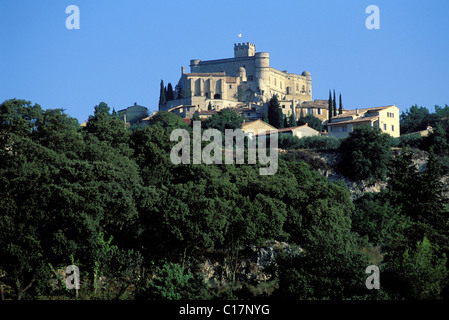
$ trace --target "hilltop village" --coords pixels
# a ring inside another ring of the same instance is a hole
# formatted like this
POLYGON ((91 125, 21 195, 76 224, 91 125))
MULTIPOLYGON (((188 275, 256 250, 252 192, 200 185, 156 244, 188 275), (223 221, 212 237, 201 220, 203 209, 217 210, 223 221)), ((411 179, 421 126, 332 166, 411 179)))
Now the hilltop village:
POLYGON ((241 300, 258 299, 289 300, 407 300, 449 299, 449 192, 449 104, 430 112, 426 107, 412 106, 400 115, 395 105, 344 108, 335 93, 327 99, 312 99, 312 74, 307 71, 296 74, 270 68, 269 53, 257 53, 254 44, 234 44, 234 58, 208 61, 192 60, 188 74, 183 66, 176 86, 161 84, 159 109, 150 115, 147 107, 137 104, 112 112, 106 102, 100 102, 83 125, 60 109, 47 109, 22 99, 5 100, 0 106, 0 299, 64 300, 69 299, 104 300, 241 300), (235 155, 226 138, 227 129, 241 129, 239 139, 235 136, 235 155), (380 270, 380 288, 365 270, 374 266, 380 270), (188 143, 181 145, 175 138, 180 131, 188 143), (274 140, 265 133, 274 129, 281 133, 274 140), (269 156, 264 152, 269 138, 270 144, 269 156), (255 128, 259 136, 255 153, 255 128), (280 144, 271 148, 273 140, 280 144))
MULTIPOLYGON (((287 119, 293 119, 296 124, 302 117, 311 116, 321 121, 322 131, 311 128, 305 123, 301 125, 286 125, 280 132, 300 137, 315 135, 322 135, 343 138, 359 126, 368 125, 378 128, 396 138, 400 136, 400 116, 398 107, 391 105, 367 107, 363 106, 350 109, 344 108, 340 105, 337 110, 335 103, 335 92, 333 99, 312 99, 312 74, 308 71, 303 71, 299 74, 278 70, 270 66, 270 56, 268 52, 257 52, 255 44, 249 43, 234 44, 234 57, 205 61, 198 59, 190 59, 190 72, 186 72, 185 67, 181 66, 181 73, 178 83, 173 87, 170 82, 166 88, 161 81, 159 111, 171 112, 181 117, 188 123, 196 116, 200 119, 205 119, 224 109, 231 109, 246 119, 242 127, 244 131, 252 130, 270 130, 275 129, 264 116, 268 111, 270 99, 276 94, 283 116, 287 119), (329 103, 335 104, 329 108, 329 103)), ((158 112, 148 115, 148 108, 136 104, 118 112, 123 120, 131 124, 138 122, 145 123, 158 112)))

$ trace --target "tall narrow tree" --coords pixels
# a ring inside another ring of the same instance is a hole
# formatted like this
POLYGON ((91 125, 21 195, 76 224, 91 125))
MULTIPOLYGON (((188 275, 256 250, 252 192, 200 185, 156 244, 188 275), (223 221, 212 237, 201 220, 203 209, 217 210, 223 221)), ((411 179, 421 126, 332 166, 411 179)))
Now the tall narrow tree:
POLYGON ((296 118, 294 114, 292 114, 290 115, 290 119, 289 121, 290 127, 296 127, 297 125, 297 123, 296 118))
POLYGON ((163 80, 161 78, 160 89, 160 93, 159 104, 159 108, 166 103, 166 96, 164 84, 163 80))
POLYGON ((342 114, 343 112, 343 108, 342 103, 341 92, 339 95, 339 114, 342 114))
POLYGON ((333 92, 333 116, 337 116, 337 112, 336 101, 335 89, 333 92))
POLYGON ((279 103, 277 95, 273 95, 269 102, 268 109, 268 116, 269 124, 273 126, 278 129, 283 128, 284 123, 282 110, 279 103))
POLYGON ((329 90, 329 94, 328 107, 328 120, 330 121, 332 118, 333 112, 333 108, 332 99, 331 90, 329 90))
POLYGON ((171 83, 168 83, 167 87, 166 96, 166 100, 169 101, 174 100, 174 93, 173 88, 171 83))

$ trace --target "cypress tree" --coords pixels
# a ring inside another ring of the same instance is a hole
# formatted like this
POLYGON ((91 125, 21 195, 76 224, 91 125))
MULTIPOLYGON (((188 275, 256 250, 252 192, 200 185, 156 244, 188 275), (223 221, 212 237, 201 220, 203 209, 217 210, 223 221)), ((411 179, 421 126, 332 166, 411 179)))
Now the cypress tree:
POLYGON ((294 114, 291 114, 290 117, 289 121, 290 123, 289 122, 290 127, 296 127, 297 125, 297 123, 296 118, 294 114))
POLYGON ((332 118, 333 112, 332 99, 331 90, 329 90, 329 94, 328 107, 328 116, 329 122, 332 118))
POLYGON ((159 106, 160 107, 166 103, 166 94, 163 80, 161 79, 160 87, 160 91, 159 106))
POLYGON ((335 89, 333 92, 333 116, 337 116, 336 100, 335 89))
POLYGON ((289 118, 291 117, 283 116, 284 119, 283 124, 284 122, 283 126, 284 128, 288 128, 289 126, 289 118))
POLYGON ((264 111, 262 117, 262 121, 266 122, 267 123, 269 122, 268 117, 268 112, 266 111, 264 111))
POLYGON ((341 92, 339 95, 339 114, 342 114, 342 108, 343 110, 342 103, 341 92))
POLYGON ((278 129, 283 128, 284 123, 283 120, 283 114, 278 100, 277 95, 273 95, 269 102, 268 109, 268 116, 269 124, 273 126, 278 129))
POLYGON ((171 83, 168 83, 167 87, 166 96, 166 100, 169 101, 174 100, 174 93, 173 88, 171 83))

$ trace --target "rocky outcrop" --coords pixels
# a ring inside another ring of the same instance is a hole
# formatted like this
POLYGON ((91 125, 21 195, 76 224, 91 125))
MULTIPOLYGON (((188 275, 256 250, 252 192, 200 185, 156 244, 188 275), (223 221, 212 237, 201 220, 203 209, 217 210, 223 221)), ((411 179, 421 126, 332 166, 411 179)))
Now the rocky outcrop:
MULTIPOLYGON (((243 283, 250 283, 255 284, 272 280, 275 276, 276 270, 276 258, 279 253, 287 249, 291 249, 290 245, 284 242, 272 241, 267 241, 266 245, 260 246, 253 245, 248 248, 242 248, 239 255, 239 258, 231 263, 230 262, 215 260, 211 257, 203 256, 203 259, 197 263, 197 272, 201 273, 204 277, 205 281, 212 285, 219 286, 236 280, 243 283)), ((302 251, 300 248, 296 250, 302 251)))

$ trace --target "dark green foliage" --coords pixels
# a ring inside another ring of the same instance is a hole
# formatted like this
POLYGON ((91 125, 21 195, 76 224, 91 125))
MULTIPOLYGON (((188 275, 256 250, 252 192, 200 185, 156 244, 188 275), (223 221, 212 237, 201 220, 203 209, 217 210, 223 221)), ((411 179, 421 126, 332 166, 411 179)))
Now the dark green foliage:
POLYGON ((298 126, 295 115, 293 114, 291 114, 289 118, 289 127, 294 127, 298 126))
POLYGON ((86 126, 82 131, 84 134, 88 134, 96 137, 100 141, 104 142, 110 145, 111 147, 119 149, 123 154, 128 155, 130 154, 129 143, 129 134, 126 128, 126 124, 122 121, 116 118, 111 116, 109 107, 106 103, 102 102, 95 107, 94 115, 89 116, 86 126))
POLYGON ((335 98, 335 89, 334 92, 334 98, 332 100, 332 104, 333 114, 335 118, 337 115, 337 102, 335 98))
POLYGON ((392 147, 405 148, 420 148, 423 144, 424 138, 419 134, 406 134, 396 138, 391 139, 392 147))
POLYGON ((339 149, 342 154, 342 159, 340 168, 344 175, 355 180, 383 180, 388 172, 388 166, 391 159, 390 142, 390 135, 381 132, 378 128, 367 126, 356 127, 341 144, 339 149))
POLYGON ((174 93, 173 88, 171 83, 168 83, 167 87, 166 96, 166 101, 169 101, 174 100, 174 93))
POLYGON ((392 241, 394 241, 398 234, 402 234, 406 228, 410 226, 410 220, 405 216, 401 214, 401 210, 395 205, 391 204, 388 192, 385 191, 378 194, 368 193, 359 198, 354 202, 356 209, 352 218, 352 224, 353 230, 361 236, 367 236, 369 242, 373 245, 382 247, 392 241))
POLYGON ((400 119, 401 134, 405 134, 423 130, 426 130, 428 126, 435 126, 439 119, 438 115, 434 113, 430 113, 428 109, 425 107, 414 105, 401 114, 400 119))
MULTIPOLYGON (((411 154, 402 149, 390 163, 390 141, 377 130, 369 128, 356 129, 340 146, 349 173, 357 170, 357 178, 381 179, 386 173, 386 165, 390 168, 386 190, 375 194, 366 194, 354 199, 344 181, 332 183, 322 175, 332 169, 318 150, 337 153, 341 140, 322 136, 298 138, 283 134, 279 135, 279 147, 287 149, 316 149, 312 150, 293 150, 279 154, 278 173, 266 177, 259 174, 260 164, 204 165, 174 165, 170 159, 170 151, 175 142, 169 140, 172 129, 185 128, 192 136, 192 128, 174 113, 160 112, 153 116, 146 127, 130 130, 104 102, 97 105, 85 128, 80 129, 78 123, 61 109, 43 109, 24 100, 7 100, 0 107, 0 294, 7 299, 73 299, 79 295, 51 282, 58 279, 57 271, 73 263, 80 267, 82 282, 79 299, 247 299, 264 285, 273 298, 306 299, 439 299, 448 297, 447 270, 447 255, 449 251, 448 211, 444 185, 440 181, 447 140, 445 123, 441 120, 433 133, 419 143, 411 138, 403 138, 401 146, 418 145, 428 151, 428 162, 421 173, 413 164, 411 154), (270 267, 271 283, 248 283, 239 289, 242 261, 252 246, 264 246, 268 240, 286 241, 290 245, 276 256, 277 264, 270 267), (365 288, 365 267, 374 263, 381 267, 381 291, 373 292, 365 288), (218 262, 212 286, 205 282, 197 267, 205 258, 218 262)), ((244 119, 231 110, 226 109, 202 122, 202 128, 239 129, 244 119)), ((439 115, 446 114, 448 108, 439 108, 439 115)))
POLYGON ((322 132, 323 128, 323 125, 322 120, 311 114, 306 115, 306 116, 299 119, 297 125, 299 126, 307 124, 310 127, 318 131, 318 132, 322 132))
POLYGON ((163 80, 161 80, 160 87, 160 91, 159 104, 159 108, 163 105, 165 105, 167 100, 166 99, 166 92, 163 80))
POLYGON ((230 109, 226 108, 221 110, 216 114, 215 114, 203 121, 202 128, 206 129, 213 128, 218 130, 224 133, 226 129, 241 129, 241 126, 244 121, 244 117, 243 117, 230 109))
POLYGON ((277 95, 273 95, 269 102, 268 109, 268 118, 269 122, 268 123, 278 129, 284 128, 283 127, 283 115, 281 107, 279 103, 277 95))
POLYGON ((262 117, 262 121, 266 122, 264 123, 269 123, 268 114, 268 112, 266 111, 264 111, 262 117))
POLYGON ((165 111, 161 111, 157 113, 152 117, 151 117, 147 124, 150 126, 159 126, 163 128, 164 129, 171 128, 169 129, 180 128, 187 128, 188 126, 183 120, 182 118, 175 114, 171 112, 165 111))
POLYGON ((307 195, 307 204, 301 205, 300 216, 293 215, 290 220, 297 222, 287 224, 295 229, 297 233, 291 233, 291 240, 299 244, 304 251, 280 256, 278 262, 280 266, 279 273, 279 294, 283 297, 297 299, 348 299, 365 293, 360 285, 364 277, 363 271, 367 264, 366 257, 359 251, 357 243, 357 235, 350 230, 350 218, 353 208, 347 189, 333 184, 329 184, 321 180, 299 171, 297 177, 298 181, 308 181, 307 186, 299 188, 300 194, 307 195), (309 190, 309 185, 314 187, 309 190))
POLYGON ((329 89, 328 109, 328 120, 330 121, 332 119, 333 115, 333 104, 331 92, 329 89))
POLYGON ((338 113, 339 115, 343 113, 343 108, 341 94, 339 96, 339 108, 338 113))
POLYGON ((341 141, 335 137, 317 136, 313 136, 300 138, 293 136, 289 134, 284 134, 279 134, 278 146, 283 149, 289 150, 298 149, 303 149, 326 150, 336 150, 339 148, 341 141))

